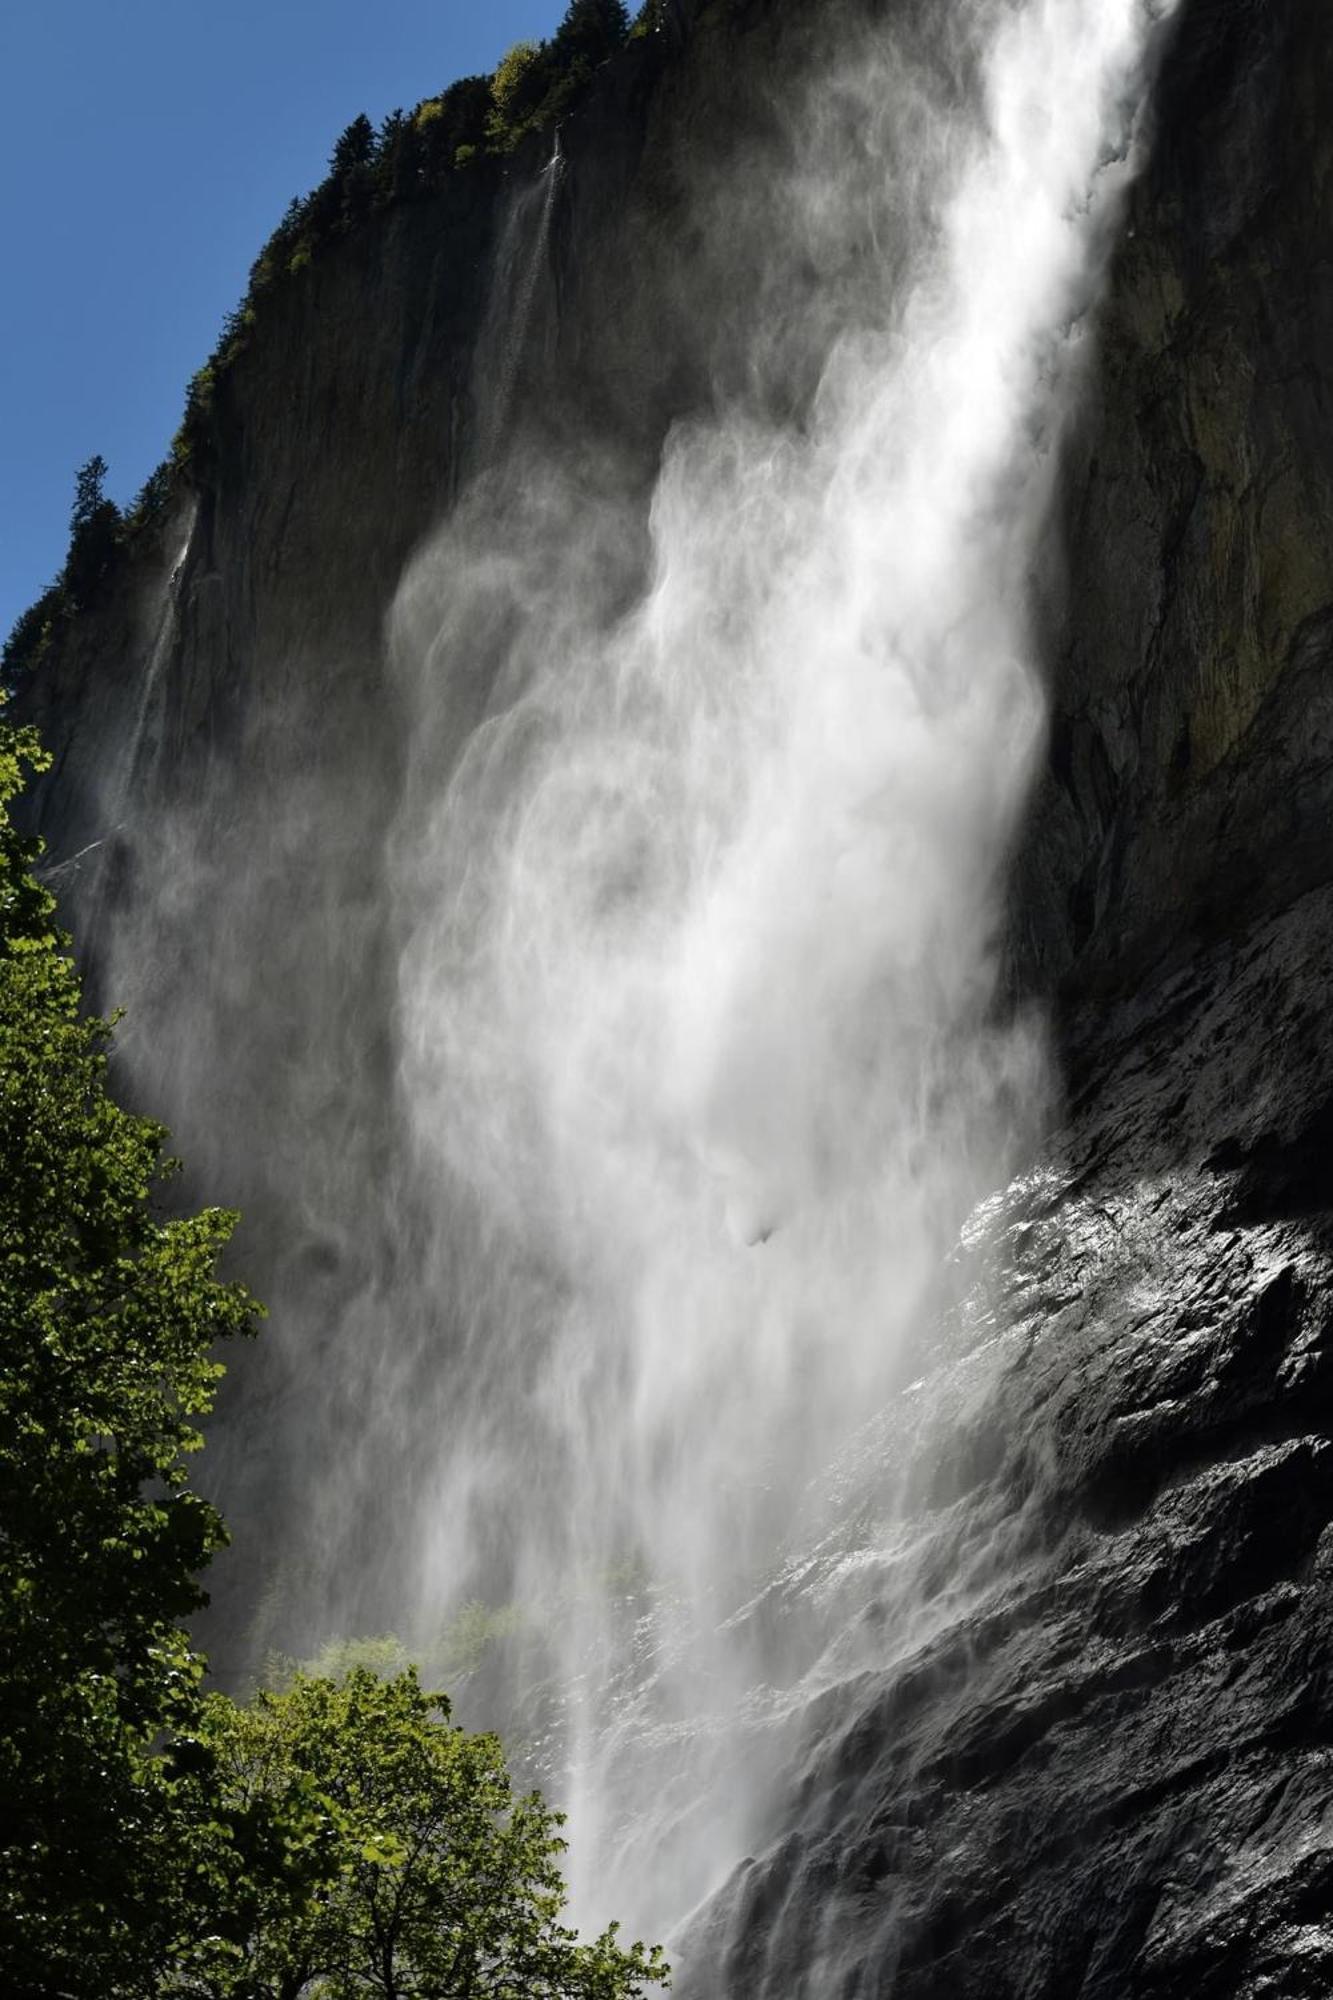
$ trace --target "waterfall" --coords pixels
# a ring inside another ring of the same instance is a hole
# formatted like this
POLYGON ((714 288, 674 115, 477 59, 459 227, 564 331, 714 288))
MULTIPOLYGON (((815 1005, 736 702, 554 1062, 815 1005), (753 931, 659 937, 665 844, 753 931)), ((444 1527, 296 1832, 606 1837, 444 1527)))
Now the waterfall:
POLYGON ((149 747, 149 722, 162 691, 163 680, 178 630, 180 582, 186 565, 198 515, 198 499, 193 495, 189 497, 183 529, 164 584, 154 634, 130 735, 124 751, 116 785, 115 824, 122 824, 136 797, 142 797, 150 788, 143 767, 149 747))
POLYGON ((167 571, 156 593, 151 626, 152 635, 128 726, 113 753, 107 757, 98 796, 99 818, 104 830, 74 854, 43 869, 43 875, 53 888, 63 892, 91 865, 95 879, 84 900, 86 935, 91 943, 107 916, 108 874, 114 869, 117 839, 126 835, 137 808, 153 789, 149 772, 152 718, 159 703, 169 663, 179 632, 179 589, 197 522, 198 500, 190 496, 182 529, 167 571))
POLYGON ((565 165, 560 130, 557 124, 548 161, 534 183, 518 185, 510 199, 494 255, 488 306, 477 347, 478 364, 474 385, 479 456, 483 464, 494 459, 501 447, 512 406, 541 276, 548 259, 552 221, 565 165))
POLYGON ((516 1761, 568 1811, 576 1914, 689 1944, 689 1915, 780 1832, 785 1730, 840 1672, 948 1612, 892 1582, 896 1495, 888 1409, 931 1410, 901 1395, 963 1283, 956 1246, 984 1248, 1007 1177, 1034 1152, 1055 1090, 1041 1018, 1008 1003, 1002 978, 1004 877, 1046 727, 1031 601, 1047 555, 1052 479, 1126 185, 1161 0, 831 0, 769 11, 767 50, 801 47, 756 110, 705 144, 699 123, 722 100, 708 9, 664 76, 643 161, 612 194, 645 238, 608 281, 578 134, 507 201, 474 359, 473 450, 449 514, 404 570, 389 619, 390 699, 362 648, 307 612, 328 494, 278 529, 260 508, 214 530, 215 590, 179 769, 149 753, 176 627, 172 588, 113 788, 159 795, 130 819, 134 907, 117 913, 107 991, 129 1007, 127 1054, 211 1197, 246 1211, 238 1254, 273 1315, 206 1455, 238 1552, 215 1578, 220 1668, 240 1681, 270 1647, 311 1654, 325 1637, 396 1627, 469 1724, 500 1725, 516 1761), (856 1647, 789 1646, 769 1612, 866 1481, 883 1487, 840 1588, 878 1599, 856 1647), (568 221, 568 287, 551 283, 551 236, 568 221), (620 436, 637 370, 649 386, 635 439, 620 436), (646 488, 638 452, 666 434, 646 488), (473 1673, 476 1635, 502 1637, 473 1673))
MULTIPOLYGON (((1166 9, 1140 0, 981 0, 847 27, 819 75, 787 81, 784 170, 757 188, 744 162, 709 198, 711 225, 763 230, 768 282, 726 309, 750 330, 751 382, 674 427, 662 452, 644 543, 579 452, 519 432, 403 577, 393 619, 394 657, 416 727, 394 850, 400 930, 398 1098, 438 1233, 420 1252, 424 1287, 451 1342, 450 1416, 422 1507, 417 1598, 434 1607, 482 1598, 528 1632, 542 1692, 531 1740, 572 1809, 572 1871, 580 1915, 659 1930, 679 1920, 762 1834, 768 1772, 733 1749, 779 1671, 736 1611, 819 1521, 821 1468, 902 1378, 906 1346, 947 1295, 947 1256, 965 1220, 1033 1145, 1051 1090, 1040 1022, 1005 1011, 998 990, 1002 880, 1045 726, 1029 606, 1056 454, 1133 150, 1151 35, 1166 9), (784 400, 764 374, 777 344, 814 388, 784 400), (809 271, 819 279, 807 320, 775 322, 809 271), (455 742, 461 686, 482 710, 455 742)), ((553 173, 515 207, 495 283, 511 333, 497 348, 497 409, 507 411, 553 173)))

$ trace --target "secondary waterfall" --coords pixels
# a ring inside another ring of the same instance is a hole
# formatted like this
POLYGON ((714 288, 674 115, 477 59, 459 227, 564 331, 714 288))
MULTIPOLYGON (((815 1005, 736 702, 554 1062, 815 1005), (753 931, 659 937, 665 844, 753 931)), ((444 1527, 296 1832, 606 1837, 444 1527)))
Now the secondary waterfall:
MULTIPOLYGON (((402 581, 391 629, 413 745, 392 854, 400 926, 398 1101, 438 1230, 416 1249, 428 1305, 450 1337, 450 1409, 421 1511, 416 1600, 435 1606, 480 1601, 530 1639, 533 1751, 572 1808, 572 1871, 581 1915, 659 1930, 679 1919, 761 1835, 767 1771, 728 1752, 743 1714, 774 1698, 763 1642, 732 1615, 820 1519, 820 1469, 899 1379, 905 1340, 939 1307, 959 1226, 1032 1143, 1049 1095, 1040 1024, 1004 1011, 997 992, 1002 874, 1044 728, 1029 609, 1059 432, 1123 190, 1157 8, 1143 0, 978 0, 885 16, 844 36, 820 75, 787 81, 785 172, 710 189, 707 227, 764 232, 769 283, 720 307, 745 326, 753 368, 667 439, 644 536, 607 494, 596 458, 525 435, 466 492, 402 581), (783 399, 768 369, 778 345, 806 386, 783 399), (781 316, 812 270, 815 305, 801 324, 781 316)), ((549 217, 556 175, 527 204, 549 217)))
POLYGON ((476 389, 478 454, 483 462, 494 459, 500 449, 514 394, 519 363, 531 321, 538 285, 549 251, 551 225, 564 167, 560 133, 557 126, 549 160, 535 184, 520 189, 510 205, 492 267, 488 308, 479 339, 476 389))

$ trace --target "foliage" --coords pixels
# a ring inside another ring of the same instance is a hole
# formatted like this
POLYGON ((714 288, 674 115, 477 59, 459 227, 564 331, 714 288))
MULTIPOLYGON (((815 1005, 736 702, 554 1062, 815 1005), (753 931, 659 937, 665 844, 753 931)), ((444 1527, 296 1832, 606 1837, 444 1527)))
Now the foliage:
POLYGON ((105 460, 98 453, 84 463, 76 474, 75 499, 71 516, 71 532, 75 537, 88 532, 107 505, 103 489, 108 468, 105 460))
POLYGON ((581 62, 594 66, 610 58, 628 37, 630 22, 623 0, 572 0, 553 40, 552 48, 557 65, 563 68, 581 62))
POLYGON ((150 475, 122 517, 123 528, 127 535, 132 535, 162 514, 170 500, 172 471, 170 459, 159 464, 150 475))
POLYGON ((0 651, 0 688, 13 689, 23 677, 36 670, 48 653, 56 635, 68 615, 69 605, 62 578, 57 579, 17 620, 0 651))
POLYGON ((394 1633, 380 1635, 330 1639, 312 1659, 300 1663, 299 1667, 282 1675, 282 1685, 288 1685, 296 1672, 327 1679, 341 1680, 354 1670, 363 1669, 384 1678, 404 1671, 409 1663, 407 1649, 394 1633))
POLYGON ((107 462, 97 454, 77 470, 66 560, 58 576, 36 601, 19 616, 0 649, 0 694, 11 693, 39 668, 75 615, 95 605, 127 546, 134 543, 161 518, 171 498, 175 461, 190 454, 180 439, 174 457, 158 466, 124 512, 104 496, 107 462))
POLYGON ((665 32, 669 24, 667 0, 644 0, 629 29, 629 38, 635 40, 665 32))
MULTIPOLYGON (((408 2000, 631 2000, 667 1979, 660 1951, 620 1944, 614 1927, 585 1944, 562 1924, 561 1819, 535 1795, 515 1796, 498 1741, 452 1727, 445 1697, 423 1691, 394 1637, 338 1643, 248 1707, 200 1690, 203 1667, 180 1622, 205 1601, 198 1575, 226 1538, 218 1515, 190 1486, 186 1470, 221 1372, 214 1343, 252 1329, 258 1309, 243 1289, 215 1275, 234 1217, 212 1209, 187 1220, 161 1220, 151 1197, 166 1168, 162 1127, 119 1109, 105 1087, 112 1024, 81 1016, 79 981, 34 866, 40 852, 7 810, 25 769, 46 767, 34 734, 0 721, 0 1318, 7 1344, 0 1394, 0 1706, 0 1992, 65 2000, 408 2000)), ((103 472, 94 462, 79 485, 79 512, 95 518, 103 472)))
MULTIPOLYGON (((7 809, 23 769, 45 764, 31 733, 0 724, 0 1316, 7 1348, 0 1397, 0 1597, 5 1627, 0 1669, 0 1986, 80 1995, 116 1990, 150 1959, 171 1919, 167 1825, 174 1773, 159 1752, 160 1737, 193 1721, 201 1666, 179 1623, 205 1600, 197 1576, 226 1538, 217 1514, 189 1486, 186 1468, 221 1370, 211 1356, 215 1341, 251 1330, 256 1309, 246 1293, 214 1275, 234 1218, 214 1209, 185 1220, 159 1220, 151 1197, 165 1170, 163 1128, 119 1109, 105 1088, 111 1023, 81 1017, 79 981, 53 917, 53 900, 31 874, 39 846, 19 834, 7 809)), ((102 471, 93 460, 80 481, 75 527, 97 520, 102 471)))
POLYGON ((184 415, 181 426, 173 440, 171 456, 173 465, 180 470, 206 451, 210 436, 210 422, 216 385, 218 363, 216 359, 197 370, 188 385, 184 415))
POLYGON ((549 128, 568 112, 595 69, 627 41, 630 23, 623 0, 573 0, 550 43, 519 42, 504 56, 491 81, 491 109, 486 132, 494 149, 511 152, 529 132, 549 128))
POLYGON ((331 155, 328 176, 309 199, 306 216, 312 239, 326 239, 333 234, 344 233, 368 214, 374 204, 378 150, 377 135, 368 118, 362 113, 341 134, 331 155))
POLYGON ((471 1600, 461 1606, 441 1635, 434 1651, 440 1670, 451 1679, 462 1679, 475 1672, 494 1645, 523 1631, 528 1621, 518 1605, 492 1607, 478 1600, 471 1600))
POLYGON ((411 120, 416 147, 413 176, 408 181, 408 193, 430 191, 444 184, 464 149, 471 149, 470 157, 485 145, 491 102, 490 78, 475 76, 459 80, 437 98, 429 99, 419 107, 411 120))
POLYGON ((359 1665, 338 1681, 299 1673, 284 1693, 263 1692, 248 1709, 215 1695, 207 1701, 198 1741, 209 1760, 216 1792, 214 1884, 226 1905, 220 1924, 183 1951, 166 1994, 254 2000, 312 1992, 328 2000, 368 1995, 513 2000, 629 2000, 667 1979, 660 1951, 620 1944, 614 1927, 587 1944, 562 1925, 561 1820, 537 1795, 515 1796, 498 1740, 451 1726, 446 1698, 422 1689, 412 1668, 388 1680, 359 1665))
POLYGON ((71 616, 96 602, 131 526, 139 527, 147 516, 144 503, 157 507, 157 494, 146 489, 137 502, 131 523, 105 495, 106 461, 97 454, 77 469, 67 557, 58 577, 16 621, 0 653, 0 686, 11 691, 40 665, 71 616))
POLYGON ((105 497, 103 489, 108 466, 100 455, 93 456, 77 471, 75 502, 72 510, 69 548, 64 574, 64 583, 74 609, 83 609, 92 602, 116 554, 121 520, 117 506, 105 497))
POLYGON ((502 58, 492 78, 490 87, 491 107, 487 123, 487 138, 496 150, 507 152, 513 150, 527 133, 537 128, 543 106, 554 79, 548 46, 525 40, 514 44, 502 58))

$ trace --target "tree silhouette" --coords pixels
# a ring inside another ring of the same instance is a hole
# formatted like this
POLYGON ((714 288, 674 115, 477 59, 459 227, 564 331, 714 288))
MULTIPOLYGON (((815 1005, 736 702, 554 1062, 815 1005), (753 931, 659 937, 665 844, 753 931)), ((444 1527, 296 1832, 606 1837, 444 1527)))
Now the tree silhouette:
POLYGON ((592 67, 607 59, 623 44, 629 33, 629 18, 623 0, 572 0, 555 36, 553 46, 558 65, 563 68, 580 61, 592 67))
POLYGON ((115 504, 105 498, 103 489, 108 467, 101 455, 93 455, 76 473, 75 499, 71 515, 71 536, 64 576, 65 586, 76 609, 87 606, 94 598, 119 545, 120 513, 115 504))

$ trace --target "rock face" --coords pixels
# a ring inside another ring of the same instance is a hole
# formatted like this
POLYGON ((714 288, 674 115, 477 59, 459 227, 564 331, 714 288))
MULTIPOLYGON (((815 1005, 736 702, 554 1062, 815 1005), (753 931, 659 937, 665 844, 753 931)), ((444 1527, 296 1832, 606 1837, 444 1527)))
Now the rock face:
MULTIPOLYGON (((1049 763, 1013 873, 1017 977, 1058 1001, 1071 1102, 1047 1160, 1007 1197, 1007 1230, 949 1327, 923 1336, 918 1383, 857 1441, 829 1538, 750 1610, 783 1639, 774 1710, 786 1769, 762 1842, 681 1941, 680 1991, 694 1996, 1018 2000, 1295 2000, 1333 1989, 1333 1481, 1330 1477, 1333 1037, 1324 972, 1333 953, 1333 317, 1333 16, 1291 0, 1186 0, 1159 84, 1151 164, 1135 195, 1059 510, 1064 543, 1044 577, 1053 707, 1049 763), (920 1408, 949 1413, 920 1437, 920 1408)), ((286 1529, 321 1474, 290 1438, 374 1436, 356 1371, 320 1363, 364 1328, 330 1306, 370 1283, 345 1185, 396 1171, 373 1117, 347 1121, 354 1174, 326 1183, 301 1146, 323 1092, 382 1072, 386 923, 378 876, 400 754, 382 619, 404 560, 499 426, 563 426, 600 465, 607 491, 637 505, 665 426, 738 360, 705 302, 713 272, 754 252, 733 234, 682 246, 686 183, 712 148, 781 146, 763 111, 766 65, 799 59, 803 24, 776 4, 699 9, 684 50, 631 49, 573 122, 550 212, 517 211, 497 166, 460 173, 447 200, 399 212, 316 263, 227 380, 214 469, 24 702, 58 755, 40 810, 58 865, 133 817, 117 871, 84 861, 75 919, 103 917, 109 984, 138 947, 133 914, 165 848, 194 857, 185 901, 154 898, 153 1077, 202 1182, 258 1218, 246 1263, 275 1311, 266 1353, 238 1374, 215 1458, 231 1514, 286 1529), (485 318, 490 275, 539 248, 542 263, 515 332, 485 318), (310 871, 309 898, 254 897, 254 872, 310 871), (323 1083, 288 1084, 293 1037, 327 1049, 323 1083), (198 1011, 175 1002, 201 984, 215 995, 201 1052, 198 1011), (282 1003, 255 1016, 255 964, 282 1003), (476 342, 514 340, 499 370, 476 342)), ((221 1621, 264 1641, 263 1578, 244 1574, 221 1621)), ((343 1599, 348 1627, 376 1623, 374 1578, 343 1599)), ((363 1528, 368 1550, 392 1537, 393 1481, 363 1528)), ((769 394, 799 394, 778 340, 769 394)), ((312 1596, 334 1588, 312 1554, 312 1596)))
POLYGON ((1333 451, 1323 334, 1333 301, 1320 247, 1329 215, 1333 26, 1314 10, 1204 0, 1185 9, 1157 94, 1157 137, 1118 260, 1089 410, 1066 476, 1067 589, 1053 642, 1055 711, 1049 780, 1032 827, 1016 900, 1039 964, 1073 994, 1124 989, 1167 959, 1177 962, 1327 879, 1328 722, 1322 702, 1331 591, 1328 541, 1333 451))
POLYGON ((997 1289, 981 1287, 908 1401, 863 1448, 874 1465, 910 1461, 914 1400, 957 1417, 920 1450, 920 1474, 878 1494, 864 1463, 843 1531, 756 1612, 791 1628, 790 1789, 773 1811, 774 1838, 707 1912, 685 1958, 685 1993, 1000 2000, 1319 1996, 1333 1985, 1333 1680, 1330 1281, 1333 1057, 1325 984, 1333 938, 1333 719, 1328 690, 1333 585, 1328 270, 1333 24, 1311 10, 1212 1, 1186 9, 1159 87, 1157 140, 1118 259, 1093 396, 1065 478, 1066 586, 1052 640, 1054 713, 1049 767, 1016 869, 1018 955, 1062 1000, 1071 1102, 1050 1162, 1018 1190, 997 1289))
POLYGON ((688 1945, 682 1990, 739 1995, 1070 1996, 1316 1996, 1333 1977, 1333 1837, 1328 1810, 1333 1708, 1330 1258, 1327 1083, 1333 1052, 1319 969, 1333 940, 1333 897, 1326 888, 1105 1015, 1080 1106, 1054 1159, 1021 1187, 998 1253, 999 1283, 979 1287, 907 1402, 864 1440, 847 1482, 857 1497, 839 1531, 753 1611, 786 1630, 794 1671, 784 1708, 790 1789, 773 1810, 774 1845, 741 1870, 688 1945), (920 1407, 954 1412, 950 1433, 919 1438, 920 1407), (874 1467, 906 1465, 905 1486, 874 1485, 874 1467))

